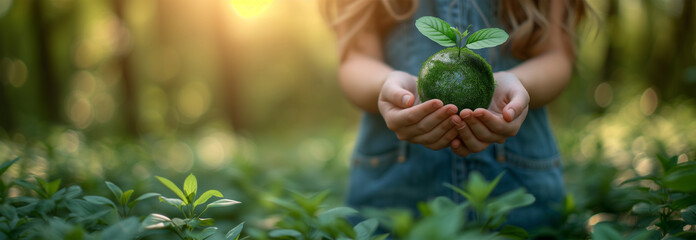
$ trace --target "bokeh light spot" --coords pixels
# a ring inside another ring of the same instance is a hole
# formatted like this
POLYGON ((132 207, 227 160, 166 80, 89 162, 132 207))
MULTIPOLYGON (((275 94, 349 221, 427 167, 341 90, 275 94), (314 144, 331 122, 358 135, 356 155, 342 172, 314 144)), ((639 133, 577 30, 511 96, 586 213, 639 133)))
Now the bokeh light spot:
POLYGON ((73 78, 73 89, 83 95, 88 97, 93 95, 94 94, 96 86, 96 81, 94 77, 90 72, 86 71, 78 71, 73 78))
POLYGON ((19 60, 14 60, 16 61, 10 61, 12 62, 8 65, 6 70, 8 82, 13 86, 17 88, 21 87, 25 82, 28 74, 28 70, 27 67, 23 61, 19 60))
POLYGON ((182 87, 179 93, 177 101, 180 112, 184 117, 190 120, 195 120, 208 110, 210 103, 211 95, 210 97, 210 92, 207 86, 200 82, 190 82, 182 87))
POLYGON ((640 102, 640 108, 643 114, 647 116, 652 115, 656 109, 658 105, 658 98, 656 92, 651 88, 647 88, 649 89, 645 90, 641 97, 640 102))
POLYGON ((13 0, 0 0, 0 18, 4 16, 8 11, 11 7, 13 2, 13 0))
POLYGON ((68 110, 68 115, 70 119, 75 125, 77 127, 81 129, 88 127, 91 123, 93 117, 92 112, 92 108, 91 104, 88 99, 78 94, 73 96, 73 99, 69 105, 68 110))
POLYGON ((263 12, 274 0, 230 0, 231 4, 233 8, 237 14, 244 18, 249 18, 257 16, 263 12))
POLYGON ((189 171, 193 166, 193 152, 189 146, 184 143, 179 142, 170 146, 169 150, 168 159, 167 159, 169 167, 176 171, 181 173, 189 171))
POLYGON ((211 168, 216 168, 221 167, 224 162, 225 156, 224 146, 221 141, 217 137, 213 136, 207 136, 199 141, 197 145, 197 151, 198 155, 204 164, 211 168))
POLYGON ((602 82, 596 87, 594 95, 595 103, 596 101, 597 105, 604 108, 611 104, 611 103, 613 99, 613 90, 610 84, 606 83, 607 82, 602 82))
POLYGON ((115 104, 114 100, 112 96, 108 94, 102 94, 95 97, 93 101, 94 105, 94 117, 97 122, 107 122, 113 117, 115 109, 115 104))

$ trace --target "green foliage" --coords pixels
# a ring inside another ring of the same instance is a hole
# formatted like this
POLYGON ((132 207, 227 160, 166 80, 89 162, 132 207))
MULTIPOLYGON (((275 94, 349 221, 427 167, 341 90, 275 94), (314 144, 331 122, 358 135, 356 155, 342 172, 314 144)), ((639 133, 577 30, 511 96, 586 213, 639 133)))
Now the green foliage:
MULTIPOLYGON (((117 201, 112 201, 105 197, 93 195, 82 196, 82 189, 78 186, 72 186, 65 188, 60 188, 60 179, 49 181, 36 177, 34 183, 15 178, 9 185, 2 181, 3 193, 0 198, 0 239, 135 239, 153 235, 158 233, 152 229, 167 228, 183 239, 226 239, 237 240, 241 234, 243 223, 233 228, 223 236, 218 234, 212 218, 200 218, 204 211, 195 216, 184 219, 176 218, 171 219, 161 214, 151 214, 147 216, 130 216, 133 208, 141 201, 162 195, 158 193, 145 193, 132 200, 134 189, 124 191, 115 184, 106 181, 106 186, 117 201), (22 196, 12 197, 6 193, 14 185, 32 191, 35 196, 22 196)), ((189 202, 193 202, 197 186, 194 175, 190 175, 184 188, 190 197, 189 202)), ((197 199, 198 205, 204 204, 213 196, 223 196, 216 190, 209 190, 197 199)), ((210 204, 205 208, 235 205, 240 202, 227 199, 221 199, 210 204)), ((15 159, 4 163, 0 166, 0 174, 4 173, 9 167, 19 160, 15 159)), ((191 213, 195 213, 195 208, 190 203, 191 213)))
MULTIPOLYGON (((219 190, 209 190, 205 192, 199 197, 197 195, 198 185, 196 177, 191 173, 185 180, 183 186, 183 191, 179 188, 171 181, 163 177, 156 177, 159 181, 178 196, 178 199, 159 196, 161 202, 164 202, 178 209, 182 214, 184 218, 170 218, 164 215, 158 214, 151 214, 146 221, 148 228, 152 229, 163 228, 171 229, 182 239, 207 239, 211 237, 216 233, 218 228, 213 226, 215 221, 211 218, 201 218, 204 213, 210 208, 223 207, 239 204, 239 201, 228 199, 220 199, 206 205, 203 211, 196 213, 196 207, 206 203, 212 197, 223 197, 219 190)), ((239 238, 243 224, 242 223, 227 232, 224 239, 231 239, 235 240, 239 238)))
POLYGON ((378 223, 377 219, 368 219, 353 226, 351 226, 345 218, 357 215, 358 211, 348 207, 338 207, 327 209, 325 205, 325 201, 329 195, 329 191, 325 191, 309 196, 305 196, 296 192, 291 192, 291 200, 278 199, 274 199, 273 203, 281 209, 283 213, 282 219, 276 224, 276 228, 256 237, 262 239, 268 238, 273 239, 344 239, 367 240, 378 240, 385 239, 387 235, 372 236, 377 229, 378 223))
POLYGON ((494 198, 489 196, 502 176, 502 173, 489 183, 479 173, 473 172, 463 189, 448 184, 447 186, 459 193, 468 200, 458 204, 445 197, 439 197, 427 203, 419 204, 419 210, 422 216, 416 220, 409 211, 396 209, 382 210, 368 209, 368 214, 380 219, 385 227, 391 230, 394 235, 400 238, 408 239, 526 239, 530 236, 525 229, 508 225, 503 226, 507 215, 514 209, 529 205, 534 202, 534 197, 523 189, 515 190, 494 198), (469 213, 473 213, 473 218, 469 218, 469 213))

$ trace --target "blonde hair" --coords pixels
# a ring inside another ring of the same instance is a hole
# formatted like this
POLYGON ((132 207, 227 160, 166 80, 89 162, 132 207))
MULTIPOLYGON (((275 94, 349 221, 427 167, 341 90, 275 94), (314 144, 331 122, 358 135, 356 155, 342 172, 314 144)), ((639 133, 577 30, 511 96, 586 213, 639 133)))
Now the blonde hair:
MULTIPOLYGON (((396 23, 407 19, 413 15, 419 4, 419 0, 320 0, 320 8, 325 19, 338 34, 338 47, 341 60, 343 60, 348 50, 356 46, 356 36, 362 31, 369 29, 378 30, 378 33, 383 34, 396 23)), ((559 0, 499 0, 498 17, 510 33, 510 40, 506 46, 516 58, 527 59, 533 57, 540 46, 548 36, 551 1, 559 0)), ((589 8, 585 0, 563 0, 566 10, 563 17, 562 28, 569 38, 566 42, 566 48, 571 54, 575 54, 574 32, 579 22, 584 19, 589 8)))

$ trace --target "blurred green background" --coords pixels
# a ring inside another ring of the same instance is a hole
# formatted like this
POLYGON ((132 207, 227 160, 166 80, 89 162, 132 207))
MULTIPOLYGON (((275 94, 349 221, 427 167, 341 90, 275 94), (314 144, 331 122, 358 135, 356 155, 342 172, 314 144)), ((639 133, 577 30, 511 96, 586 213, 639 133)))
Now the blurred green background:
MULTIPOLYGON (((360 113, 342 95, 336 78, 338 62, 334 36, 319 14, 316 0, 264 0, 265 7, 244 10, 224 0, 0 0, 0 160, 5 161, 20 156, 23 160, 4 177, 38 176, 63 179, 63 184, 80 184, 86 192, 106 193, 103 182, 109 180, 140 192, 163 188, 153 181, 155 175, 165 176, 180 184, 189 172, 195 172, 201 185, 222 189, 226 197, 242 201, 245 205, 229 212, 216 212, 218 218, 237 220, 241 218, 260 226, 273 224, 273 216, 267 215, 270 198, 286 194, 285 188, 308 193, 331 188, 333 204, 340 204, 347 184, 348 164, 360 113)), ((573 79, 563 95, 549 106, 552 122, 566 165, 566 182, 572 194, 581 195, 603 171, 583 171, 597 163, 611 173, 607 182, 615 183, 630 177, 655 171, 654 154, 677 155, 681 161, 693 160, 696 154, 696 2, 689 0, 590 0, 595 13, 579 31, 579 54, 573 79)), ((589 196, 577 199, 588 207, 599 206, 589 196)))

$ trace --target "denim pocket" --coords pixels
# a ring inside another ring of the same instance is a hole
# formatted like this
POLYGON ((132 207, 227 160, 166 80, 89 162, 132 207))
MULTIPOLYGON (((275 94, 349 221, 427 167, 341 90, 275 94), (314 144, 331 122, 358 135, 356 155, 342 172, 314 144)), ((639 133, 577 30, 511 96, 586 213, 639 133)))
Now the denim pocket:
POLYGON ((406 161, 406 142, 400 142, 396 147, 377 154, 363 154, 359 151, 355 151, 351 159, 352 167, 350 175, 350 183, 348 197, 348 204, 355 206, 368 206, 381 207, 397 205, 401 205, 401 201, 398 196, 404 195, 404 190, 408 189, 407 182, 404 182, 403 167, 405 166, 399 164, 406 161))
POLYGON ((543 225, 550 226, 557 222, 560 216, 558 210, 565 193, 561 167, 561 160, 559 154, 552 154, 548 157, 542 158, 531 158, 506 151, 502 152, 498 151, 497 160, 506 171, 505 175, 500 182, 505 191, 510 191, 521 187, 531 194, 535 197, 535 201, 532 205, 513 211, 508 217, 508 223, 530 229, 534 227, 543 225))

